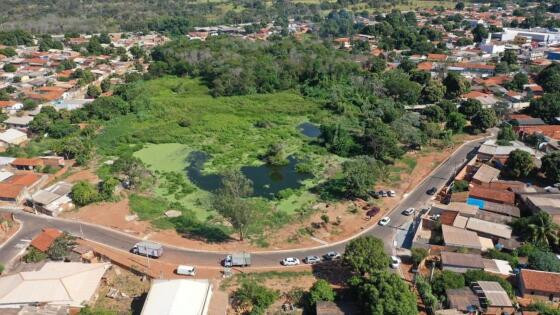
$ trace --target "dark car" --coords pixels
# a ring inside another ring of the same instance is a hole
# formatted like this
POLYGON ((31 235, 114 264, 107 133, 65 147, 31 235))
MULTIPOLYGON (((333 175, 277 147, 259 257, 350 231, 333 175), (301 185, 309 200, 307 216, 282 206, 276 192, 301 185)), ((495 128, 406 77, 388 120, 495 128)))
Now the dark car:
POLYGON ((434 187, 430 188, 427 192, 427 194, 432 195, 434 195, 437 191, 438 190, 434 187))

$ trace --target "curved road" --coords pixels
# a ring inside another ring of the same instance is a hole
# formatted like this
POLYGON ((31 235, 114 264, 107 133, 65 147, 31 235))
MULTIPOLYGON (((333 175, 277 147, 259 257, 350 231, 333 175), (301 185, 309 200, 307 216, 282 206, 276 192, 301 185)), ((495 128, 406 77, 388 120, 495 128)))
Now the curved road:
MULTIPOLYGON (((386 226, 373 225, 352 238, 362 235, 372 235, 383 240, 387 251, 391 252, 395 246, 394 241, 396 234, 401 244, 399 236, 405 236, 408 223, 412 222, 413 216, 408 217, 401 214, 403 210, 412 207, 418 209, 430 204, 432 197, 425 192, 432 187, 440 188, 445 185, 460 167, 474 155, 483 140, 478 140, 464 144, 439 166, 412 191, 388 214, 392 221, 386 226)), ((21 230, 11 239, 0 247, 0 263, 6 264, 22 251, 22 246, 45 227, 57 228, 93 241, 123 250, 128 251, 139 239, 133 236, 104 227, 41 215, 35 215, 22 212, 15 212, 15 218, 23 222, 21 230)), ((252 254, 252 267, 263 267, 278 266, 280 260, 288 256, 292 256, 302 258, 308 255, 314 255, 321 256, 327 252, 334 250, 342 253, 346 243, 351 239, 347 239, 340 242, 312 248, 266 252, 260 252, 252 254)), ((212 267, 219 267, 219 263, 226 253, 220 252, 201 251, 165 245, 163 258, 170 262, 212 267)))

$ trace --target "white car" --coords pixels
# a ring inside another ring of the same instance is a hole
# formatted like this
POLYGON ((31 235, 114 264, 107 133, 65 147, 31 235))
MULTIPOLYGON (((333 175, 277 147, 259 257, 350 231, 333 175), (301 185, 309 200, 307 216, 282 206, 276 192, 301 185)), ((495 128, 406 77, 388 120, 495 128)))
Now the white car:
POLYGON ((414 214, 415 213, 415 209, 413 208, 409 208, 405 210, 401 213, 404 215, 409 216, 414 214))
POLYGON ((394 197, 396 196, 396 192, 393 190, 391 190, 387 192, 388 196, 390 197, 394 197))
POLYGON ((322 257, 324 257, 326 261, 327 260, 329 261, 339 259, 341 258, 341 254, 335 251, 332 251, 327 253, 322 257))
POLYGON ((195 267, 191 266, 183 265, 179 265, 176 270, 176 273, 180 275, 193 276, 197 275, 196 274, 196 270, 195 267))
POLYGON ((390 221, 391 219, 388 217, 384 217, 379 221, 379 225, 383 226, 387 225, 390 221))
POLYGON ((287 266, 292 266, 299 265, 300 263, 299 259, 297 258, 292 257, 288 257, 284 259, 283 259, 281 263, 282 265, 287 266))
POLYGON ((391 268, 396 269, 398 268, 401 262, 401 259, 399 257, 395 256, 391 256, 391 268))
POLYGON ((315 264, 321 262, 321 258, 317 256, 306 256, 303 260, 305 263, 310 264, 315 264))

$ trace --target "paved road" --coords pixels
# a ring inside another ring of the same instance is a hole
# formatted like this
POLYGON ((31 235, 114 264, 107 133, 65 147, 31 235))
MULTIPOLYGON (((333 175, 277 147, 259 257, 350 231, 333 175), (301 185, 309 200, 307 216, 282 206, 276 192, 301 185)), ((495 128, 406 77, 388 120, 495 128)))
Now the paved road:
MULTIPOLYGON (((367 235, 373 235, 385 241, 386 250, 390 253, 394 247, 393 241, 397 233, 406 233, 403 227, 412 221, 412 217, 405 216, 400 213, 409 207, 420 208, 431 203, 432 196, 427 195, 426 191, 432 187, 441 188, 467 159, 474 155, 481 141, 465 144, 451 156, 428 177, 402 200, 400 204, 388 215, 391 219, 390 225, 384 226, 375 225, 361 233, 367 235)), ((94 241, 127 251, 139 240, 135 237, 106 228, 85 224, 75 221, 58 219, 46 216, 18 212, 15 217, 25 223, 22 228, 9 242, 0 248, 0 262, 5 264, 21 251, 17 244, 21 244, 23 240, 29 240, 44 227, 50 227, 57 228, 88 239, 94 241)), ((327 245, 311 249, 290 250, 264 253, 254 253, 252 257, 254 267, 278 266, 279 261, 284 257, 293 256, 302 258, 308 255, 315 255, 320 256, 331 250, 343 252, 347 240, 337 244, 327 245)), ((219 266, 219 262, 223 257, 225 253, 198 251, 168 246, 165 246, 165 260, 177 263, 189 264, 201 266, 219 266)))

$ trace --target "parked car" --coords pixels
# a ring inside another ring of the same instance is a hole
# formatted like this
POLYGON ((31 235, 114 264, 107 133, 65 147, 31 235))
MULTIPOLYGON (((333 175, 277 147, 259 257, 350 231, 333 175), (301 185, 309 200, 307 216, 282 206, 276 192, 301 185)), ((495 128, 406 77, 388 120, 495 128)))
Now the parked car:
POLYGON ((378 196, 383 197, 387 197, 387 193, 385 191, 381 190, 378 192, 378 196))
POLYGON ((433 188, 430 188, 427 192, 428 195, 432 195, 436 194, 437 190, 435 187, 431 187, 433 188))
POLYGON ((332 251, 327 253, 322 257, 326 258, 324 259, 330 261, 334 260, 339 259, 341 258, 341 254, 335 251, 332 251))
POLYGON ((398 268, 401 262, 401 259, 399 257, 395 256, 391 256, 391 268, 396 269, 398 268))
POLYGON ((179 275, 194 276, 196 275, 196 271, 195 267, 191 266, 183 265, 179 265, 176 270, 176 273, 179 275))
POLYGON ((321 260, 321 258, 317 256, 307 256, 302 260, 307 264, 315 264, 320 262, 321 260))
POLYGON ((286 257, 288 258, 284 258, 281 262, 282 265, 287 266, 292 266, 299 265, 300 263, 299 259, 294 257, 286 257))
POLYGON ((387 225, 390 221, 391 219, 388 217, 384 217, 379 221, 379 225, 383 226, 387 225))
POLYGON ((414 214, 415 213, 415 209, 413 208, 409 208, 405 210, 401 213, 404 215, 409 216, 414 214))
POLYGON ((388 196, 390 197, 394 197, 396 196, 396 192, 394 190, 391 190, 387 191, 388 196))

